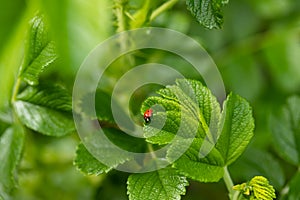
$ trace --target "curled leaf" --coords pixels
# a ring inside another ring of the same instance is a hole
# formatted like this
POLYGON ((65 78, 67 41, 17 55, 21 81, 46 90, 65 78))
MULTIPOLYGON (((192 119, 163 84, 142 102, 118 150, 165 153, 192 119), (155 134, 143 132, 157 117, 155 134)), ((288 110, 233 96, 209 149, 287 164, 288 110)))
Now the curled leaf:
POLYGON ((248 182, 233 186, 233 189, 241 192, 242 195, 251 199, 256 200, 271 200, 276 198, 275 190, 272 185, 270 185, 268 180, 265 177, 261 176, 256 176, 253 178, 248 182))

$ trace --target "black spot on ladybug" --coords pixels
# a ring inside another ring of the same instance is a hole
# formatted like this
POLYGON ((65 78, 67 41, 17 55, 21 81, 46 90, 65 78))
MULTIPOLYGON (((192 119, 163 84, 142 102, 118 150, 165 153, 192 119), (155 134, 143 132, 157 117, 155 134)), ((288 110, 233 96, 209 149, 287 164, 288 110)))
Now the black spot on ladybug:
POLYGON ((144 116, 145 123, 147 124, 151 122, 151 118, 153 115, 153 110, 151 109, 149 109, 145 111, 144 116))

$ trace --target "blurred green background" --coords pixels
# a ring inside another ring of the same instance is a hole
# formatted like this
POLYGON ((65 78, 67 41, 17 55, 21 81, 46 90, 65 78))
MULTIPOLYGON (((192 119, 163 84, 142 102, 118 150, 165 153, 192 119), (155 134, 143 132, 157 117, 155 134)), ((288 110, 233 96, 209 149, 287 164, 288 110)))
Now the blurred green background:
MULTIPOLYGON (((246 98, 253 107, 256 126, 254 139, 246 152, 234 165, 229 168, 235 183, 239 183, 248 179, 255 175, 265 175, 279 192, 289 180, 296 169, 281 159, 274 150, 271 137, 269 121, 270 114, 278 109, 288 96, 300 93, 300 0, 243 0, 235 1, 231 0, 224 10, 225 23, 222 30, 208 30, 200 26, 187 10, 184 1, 180 1, 170 10, 162 14, 149 25, 170 28, 184 33, 193 38, 203 45, 215 61, 222 75, 227 92, 232 91, 246 98)), ((2 111, 8 106, 13 84, 22 60, 24 41, 29 20, 39 11, 44 13, 49 24, 51 33, 56 42, 62 59, 61 63, 43 73, 44 80, 51 79, 62 83, 71 91, 76 72, 85 57, 98 43, 115 34, 113 11, 113 2, 106 0, 13 0, 9 1, 1 0, 0 23, 0 107, 2 111)), ((116 200, 127 199, 126 192, 126 173, 112 173, 107 176, 87 177, 78 172, 72 164, 78 139, 76 135, 67 136, 59 139, 39 135, 31 132, 27 137, 23 158, 19 171, 19 187, 16 193, 16 199, 93 199, 116 200)), ((227 199, 227 192, 221 180, 220 183, 204 184, 192 182, 187 191, 187 195, 182 199, 227 199)), ((190 77, 200 79, 189 70, 186 63, 173 59, 173 55, 163 53, 151 53, 136 63, 154 61, 167 64, 183 71, 190 77)), ((106 88, 112 87, 112 83, 120 76, 121 68, 115 67, 109 73, 106 88)), ((138 116, 139 106, 132 106, 132 112, 138 116)), ((140 102, 149 94, 137 93, 140 102)), ((133 0, 132 6, 138 6, 141 1, 133 0)))

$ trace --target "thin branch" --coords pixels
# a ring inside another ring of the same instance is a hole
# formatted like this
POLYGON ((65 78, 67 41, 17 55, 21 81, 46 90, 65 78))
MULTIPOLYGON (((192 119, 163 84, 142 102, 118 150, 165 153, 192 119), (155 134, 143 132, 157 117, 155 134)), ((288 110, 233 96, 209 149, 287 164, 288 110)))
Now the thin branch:
POLYGON ((162 13, 169 9, 179 1, 177 0, 171 0, 167 1, 167 2, 163 4, 159 7, 153 11, 150 17, 150 21, 152 21, 158 16, 162 13))

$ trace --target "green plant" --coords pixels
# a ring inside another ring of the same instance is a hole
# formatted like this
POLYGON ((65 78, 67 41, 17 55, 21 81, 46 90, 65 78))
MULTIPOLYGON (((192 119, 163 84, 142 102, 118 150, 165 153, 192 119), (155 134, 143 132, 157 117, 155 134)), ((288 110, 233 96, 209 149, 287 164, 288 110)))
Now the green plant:
MULTIPOLYGON (((158 96, 139 95, 141 104, 135 104, 131 109, 138 121, 142 119, 142 115, 148 108, 153 108, 154 112, 150 123, 143 126, 144 139, 133 138, 120 130, 116 124, 109 105, 111 101, 110 87, 104 87, 111 81, 118 78, 120 72, 113 71, 116 75, 112 78, 108 76, 107 83, 96 91, 96 106, 97 118, 107 137, 118 146, 125 150, 137 152, 152 152, 165 146, 170 145, 164 157, 153 153, 150 160, 145 159, 143 164, 150 164, 159 166, 161 162, 168 162, 168 166, 157 171, 127 175, 112 169, 131 160, 130 155, 125 154, 120 156, 108 166, 98 161, 77 138, 72 115, 72 100, 67 83, 63 88, 62 79, 58 80, 51 74, 45 75, 44 71, 64 64, 71 61, 64 62, 66 55, 58 50, 60 44, 51 39, 50 28, 42 14, 38 14, 30 22, 25 46, 24 57, 16 78, 9 104, 1 105, 0 120, 0 199, 22 198, 22 193, 18 193, 17 177, 26 174, 27 170, 31 168, 30 161, 37 166, 52 168, 55 164, 48 160, 44 162, 35 158, 41 155, 46 157, 48 153, 39 152, 39 148, 53 140, 49 136, 59 137, 68 140, 74 148, 73 140, 78 143, 74 163, 77 168, 86 175, 97 175, 88 178, 88 184, 96 188, 100 183, 113 187, 111 182, 105 182, 106 178, 115 174, 127 181, 127 191, 130 200, 147 199, 180 199, 186 192, 186 188, 192 180, 207 183, 224 180, 230 199, 271 199, 276 198, 274 189, 266 178, 260 176, 248 177, 248 182, 234 186, 232 178, 229 172, 234 163, 245 161, 245 169, 260 162, 268 159, 271 166, 277 169, 281 169, 276 160, 266 152, 256 152, 254 157, 250 152, 255 152, 250 148, 239 161, 237 160, 250 144, 254 130, 254 120, 251 106, 245 99, 234 93, 229 94, 221 107, 215 96, 200 81, 192 79, 177 79, 174 85, 159 89, 155 86, 150 86, 150 91, 157 91, 158 96), (27 154, 35 154, 33 159, 27 158, 27 154), (177 152, 188 147, 182 155, 177 152), (164 109, 154 106, 160 104, 164 109), (184 131, 179 131, 182 126, 184 131)), ((289 98, 286 104, 279 112, 271 116, 271 127, 274 138, 274 146, 279 156, 298 171, 290 175, 290 181, 282 188, 281 173, 274 177, 271 176, 270 181, 278 190, 277 194, 283 199, 299 199, 299 177, 300 144, 299 130, 300 115, 299 106, 300 102, 299 97, 295 96, 289 98)), ((134 1, 116 0, 113 5, 117 32, 143 27, 148 25, 176 4, 178 0, 160 1, 145 1, 138 3, 134 1), (137 7, 132 6, 132 2, 136 3, 137 7)), ((194 1, 186 0, 187 7, 198 22, 208 28, 220 28, 223 22, 220 8, 228 3, 228 1, 194 1)), ((138 63, 145 60, 144 52, 135 52, 117 61, 113 65, 125 64, 129 68, 138 63)), ((45 177, 51 179, 52 174, 48 168, 41 178, 45 177)), ((266 56, 270 59, 272 52, 266 44, 266 56)), ((159 57, 155 51, 149 51, 153 60, 159 57)), ((56 155, 67 145, 63 144, 61 148, 54 147, 56 155)), ((102 152, 112 154, 117 153, 103 147, 102 152)), ((90 110, 83 108, 82 112, 89 117, 90 110)), ((260 166, 262 170, 268 171, 268 166, 260 166)), ((127 115, 121 107, 122 115, 127 115)), ((127 44, 120 42, 125 49, 127 44)), ((63 157, 60 163, 65 162, 63 157)), ((126 185, 124 181, 122 188, 126 185)))
MULTIPOLYGON (((245 100, 238 96, 230 94, 224 103, 222 113, 220 113, 220 107, 215 98, 200 82, 188 80, 178 80, 176 86, 171 86, 158 92, 164 97, 151 97, 146 100, 142 107, 142 111, 156 104, 162 105, 167 110, 164 112, 158 112, 153 118, 153 125, 156 121, 163 121, 159 118, 165 114, 167 118, 166 123, 161 131, 157 132, 156 127, 146 126, 144 130, 146 141, 155 144, 162 145, 170 143, 182 122, 185 129, 180 139, 175 139, 167 153, 167 159, 178 172, 189 178, 202 182, 215 182, 223 177, 231 196, 233 196, 232 186, 232 182, 227 170, 227 166, 231 164, 241 154, 253 135, 254 123, 252 116, 251 108, 245 100), (204 142, 205 137, 209 138, 207 145, 216 144, 205 157, 199 159, 199 154, 204 153, 199 151, 204 142), (189 143, 190 141, 191 145, 185 153, 177 160, 175 160, 180 149, 184 147, 185 143, 189 143), (189 95, 195 95, 196 102, 192 101, 193 97, 189 95), (196 126, 196 135, 193 136, 196 126), (179 104, 185 102, 182 106, 179 104), (178 119, 182 119, 181 123, 178 119)), ((135 182, 150 174, 143 175, 138 174, 130 176, 128 183, 129 195, 134 199, 142 199, 146 196, 151 196, 151 191, 146 191, 150 189, 145 187, 145 195, 143 190, 139 193, 141 184, 135 182), (143 196, 134 195, 133 193, 143 194, 143 196)), ((159 179, 148 179, 150 185, 157 183, 159 179)), ((158 188, 157 190, 164 191, 169 191, 162 188, 175 187, 166 185, 158 188)), ((174 188, 181 188, 179 184, 174 188)), ((168 199, 169 195, 162 197, 168 199)), ((187 183, 183 182, 181 187, 187 183)))
POLYGON ((299 184, 299 171, 300 141, 299 130, 300 132, 300 107, 299 109, 300 98, 297 96, 292 96, 287 99, 286 104, 281 107, 278 111, 271 116, 271 121, 272 131, 274 138, 274 144, 275 148, 280 156, 285 160, 295 166, 298 167, 298 171, 294 174, 285 189, 288 189, 288 194, 287 196, 286 191, 282 191, 283 195, 286 195, 285 199, 296 199, 300 198, 300 195, 298 191, 297 186, 295 186, 299 184), (284 133, 284 138, 282 134, 282 133, 284 133))
POLYGON ((15 172, 21 157, 22 151, 25 141, 25 136, 27 128, 45 135, 60 137, 74 131, 75 129, 72 117, 72 104, 71 97, 65 88, 50 82, 41 84, 39 81, 39 77, 42 71, 56 61, 57 57, 53 41, 50 40, 46 26, 41 16, 35 16, 30 23, 30 27, 24 54, 24 59, 19 71, 12 93, 11 102, 11 115, 12 119, 8 123, 7 118, 3 118, 1 122, 1 127, 7 128, 2 130, 1 141, 1 151, 0 160, 4 163, 1 168, 1 197, 7 199, 12 191, 15 187, 15 172), (26 83, 21 92, 20 91, 23 83, 26 83))

